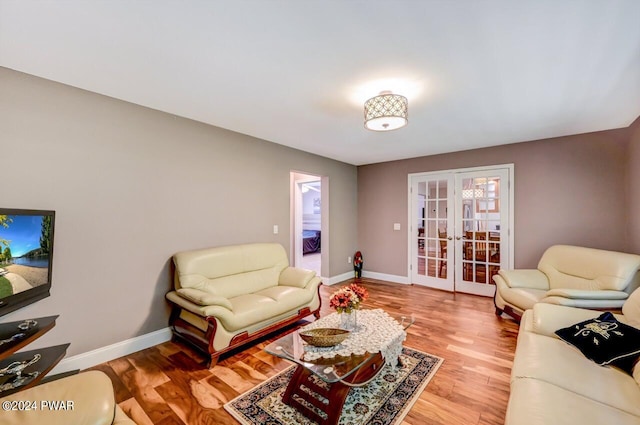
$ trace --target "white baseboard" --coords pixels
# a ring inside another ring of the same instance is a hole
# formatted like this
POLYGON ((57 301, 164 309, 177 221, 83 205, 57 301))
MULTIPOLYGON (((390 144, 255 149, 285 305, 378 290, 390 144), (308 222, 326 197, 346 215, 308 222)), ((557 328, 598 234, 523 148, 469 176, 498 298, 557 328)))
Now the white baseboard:
POLYGON ((347 272, 340 275, 334 276, 330 278, 323 278, 323 284, 328 285, 330 286, 343 281, 350 279, 354 277, 354 273, 352 272, 347 272))
MULTIPOLYGON (((53 375, 74 370, 83 370, 130 354, 162 343, 170 340, 172 336, 172 331, 168 327, 153 332, 119 342, 84 353, 65 358, 53 368, 49 375, 53 375)), ((371 278, 404 284, 410 283, 408 277, 402 276, 391 275, 380 273, 363 271, 363 277, 371 278)), ((330 286, 354 277, 353 272, 347 272, 340 275, 334 276, 330 278, 323 278, 323 284, 330 286)))
POLYGON ((382 280, 390 282, 405 284, 410 284, 410 279, 406 276, 400 276, 368 271, 364 270, 363 273, 363 277, 375 279, 382 280))
POLYGON ((167 327, 156 331, 103 347, 84 353, 65 358, 56 365, 48 375, 53 375, 79 369, 83 370, 153 346, 170 340, 172 335, 170 328, 167 327))
MULTIPOLYGON (((367 271, 363 271, 362 276, 366 278, 369 278, 404 284, 409 284, 410 280, 407 276, 400 276, 380 273, 367 271)), ((343 281, 350 279, 354 277, 354 272, 348 272, 329 278, 323 278, 323 284, 330 286, 343 281)))

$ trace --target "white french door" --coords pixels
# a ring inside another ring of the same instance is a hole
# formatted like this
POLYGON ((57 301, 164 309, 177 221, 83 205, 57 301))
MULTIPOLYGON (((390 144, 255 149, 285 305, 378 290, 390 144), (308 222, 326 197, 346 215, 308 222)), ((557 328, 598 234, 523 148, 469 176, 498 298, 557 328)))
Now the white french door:
POLYGON ((452 272, 448 254, 453 248, 453 233, 449 234, 448 230, 454 227, 453 211, 451 207, 454 203, 454 174, 431 174, 427 176, 416 176, 411 178, 411 205, 412 217, 411 221, 412 235, 412 261, 410 266, 412 273, 412 283, 415 283, 449 291, 454 291, 454 276, 452 272))
POLYGON ((466 170, 455 170, 439 173, 423 173, 410 176, 410 233, 411 255, 410 270, 411 282, 443 290, 464 292, 493 297, 495 288, 492 278, 500 268, 512 268, 513 260, 511 222, 511 180, 513 173, 513 166, 495 166, 497 167, 466 170))

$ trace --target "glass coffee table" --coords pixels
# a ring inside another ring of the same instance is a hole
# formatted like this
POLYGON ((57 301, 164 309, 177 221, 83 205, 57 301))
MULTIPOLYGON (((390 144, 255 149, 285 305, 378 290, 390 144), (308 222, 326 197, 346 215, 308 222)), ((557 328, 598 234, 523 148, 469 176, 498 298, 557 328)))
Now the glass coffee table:
POLYGON ((277 340, 265 347, 265 351, 271 354, 294 362, 297 366, 282 398, 284 403, 294 408, 306 417, 322 425, 337 424, 346 398, 351 388, 366 385, 376 377, 385 364, 397 365, 400 360, 399 356, 402 350, 402 343, 406 337, 406 329, 414 323, 414 316, 392 316, 380 309, 375 310, 363 310, 358 312, 358 325, 342 343, 333 347, 315 347, 305 343, 299 335, 300 331, 317 328, 338 328, 340 319, 337 313, 324 317, 277 340))

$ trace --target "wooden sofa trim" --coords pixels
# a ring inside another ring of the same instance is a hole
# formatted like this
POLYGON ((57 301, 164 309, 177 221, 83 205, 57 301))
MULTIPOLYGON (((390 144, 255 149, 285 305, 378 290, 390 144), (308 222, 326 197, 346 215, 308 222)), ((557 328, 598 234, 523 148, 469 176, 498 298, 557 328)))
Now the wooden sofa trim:
POLYGON ((204 319, 207 321, 207 330, 203 331, 180 317, 182 307, 173 304, 173 306, 169 321, 170 326, 173 332, 172 341, 177 337, 189 344, 208 357, 207 366, 209 368, 213 367, 217 362, 219 356, 240 346, 265 336, 296 322, 308 316, 313 314, 317 320, 320 316, 320 309, 322 304, 322 300, 320 296, 320 288, 323 283, 319 283, 317 290, 320 303, 317 309, 313 311, 307 306, 299 310, 296 315, 273 324, 254 333, 250 334, 245 331, 234 336, 228 346, 221 350, 216 351, 213 346, 213 343, 216 332, 217 324, 215 317, 209 316, 204 319))
POLYGON ((510 316, 518 323, 521 323, 522 315, 517 312, 509 305, 505 305, 504 309, 499 308, 496 301, 497 293, 497 286, 493 298, 493 302, 495 309, 495 316, 501 317, 503 313, 505 313, 510 316))
POLYGON ((503 310, 501 309, 496 306, 495 308, 495 312, 496 316, 501 317, 502 313, 504 313, 508 315, 514 319, 517 323, 521 323, 522 316, 513 309, 510 305, 506 305, 503 310))

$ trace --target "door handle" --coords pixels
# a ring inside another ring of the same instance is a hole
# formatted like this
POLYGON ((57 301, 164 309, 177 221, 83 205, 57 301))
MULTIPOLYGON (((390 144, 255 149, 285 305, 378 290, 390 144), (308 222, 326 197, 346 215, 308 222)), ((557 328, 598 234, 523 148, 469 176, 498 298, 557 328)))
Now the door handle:
POLYGON ((456 236, 456 240, 460 240, 463 238, 460 236, 456 236))
POLYGON ((453 237, 450 236, 446 238, 449 240, 453 240, 453 237))

